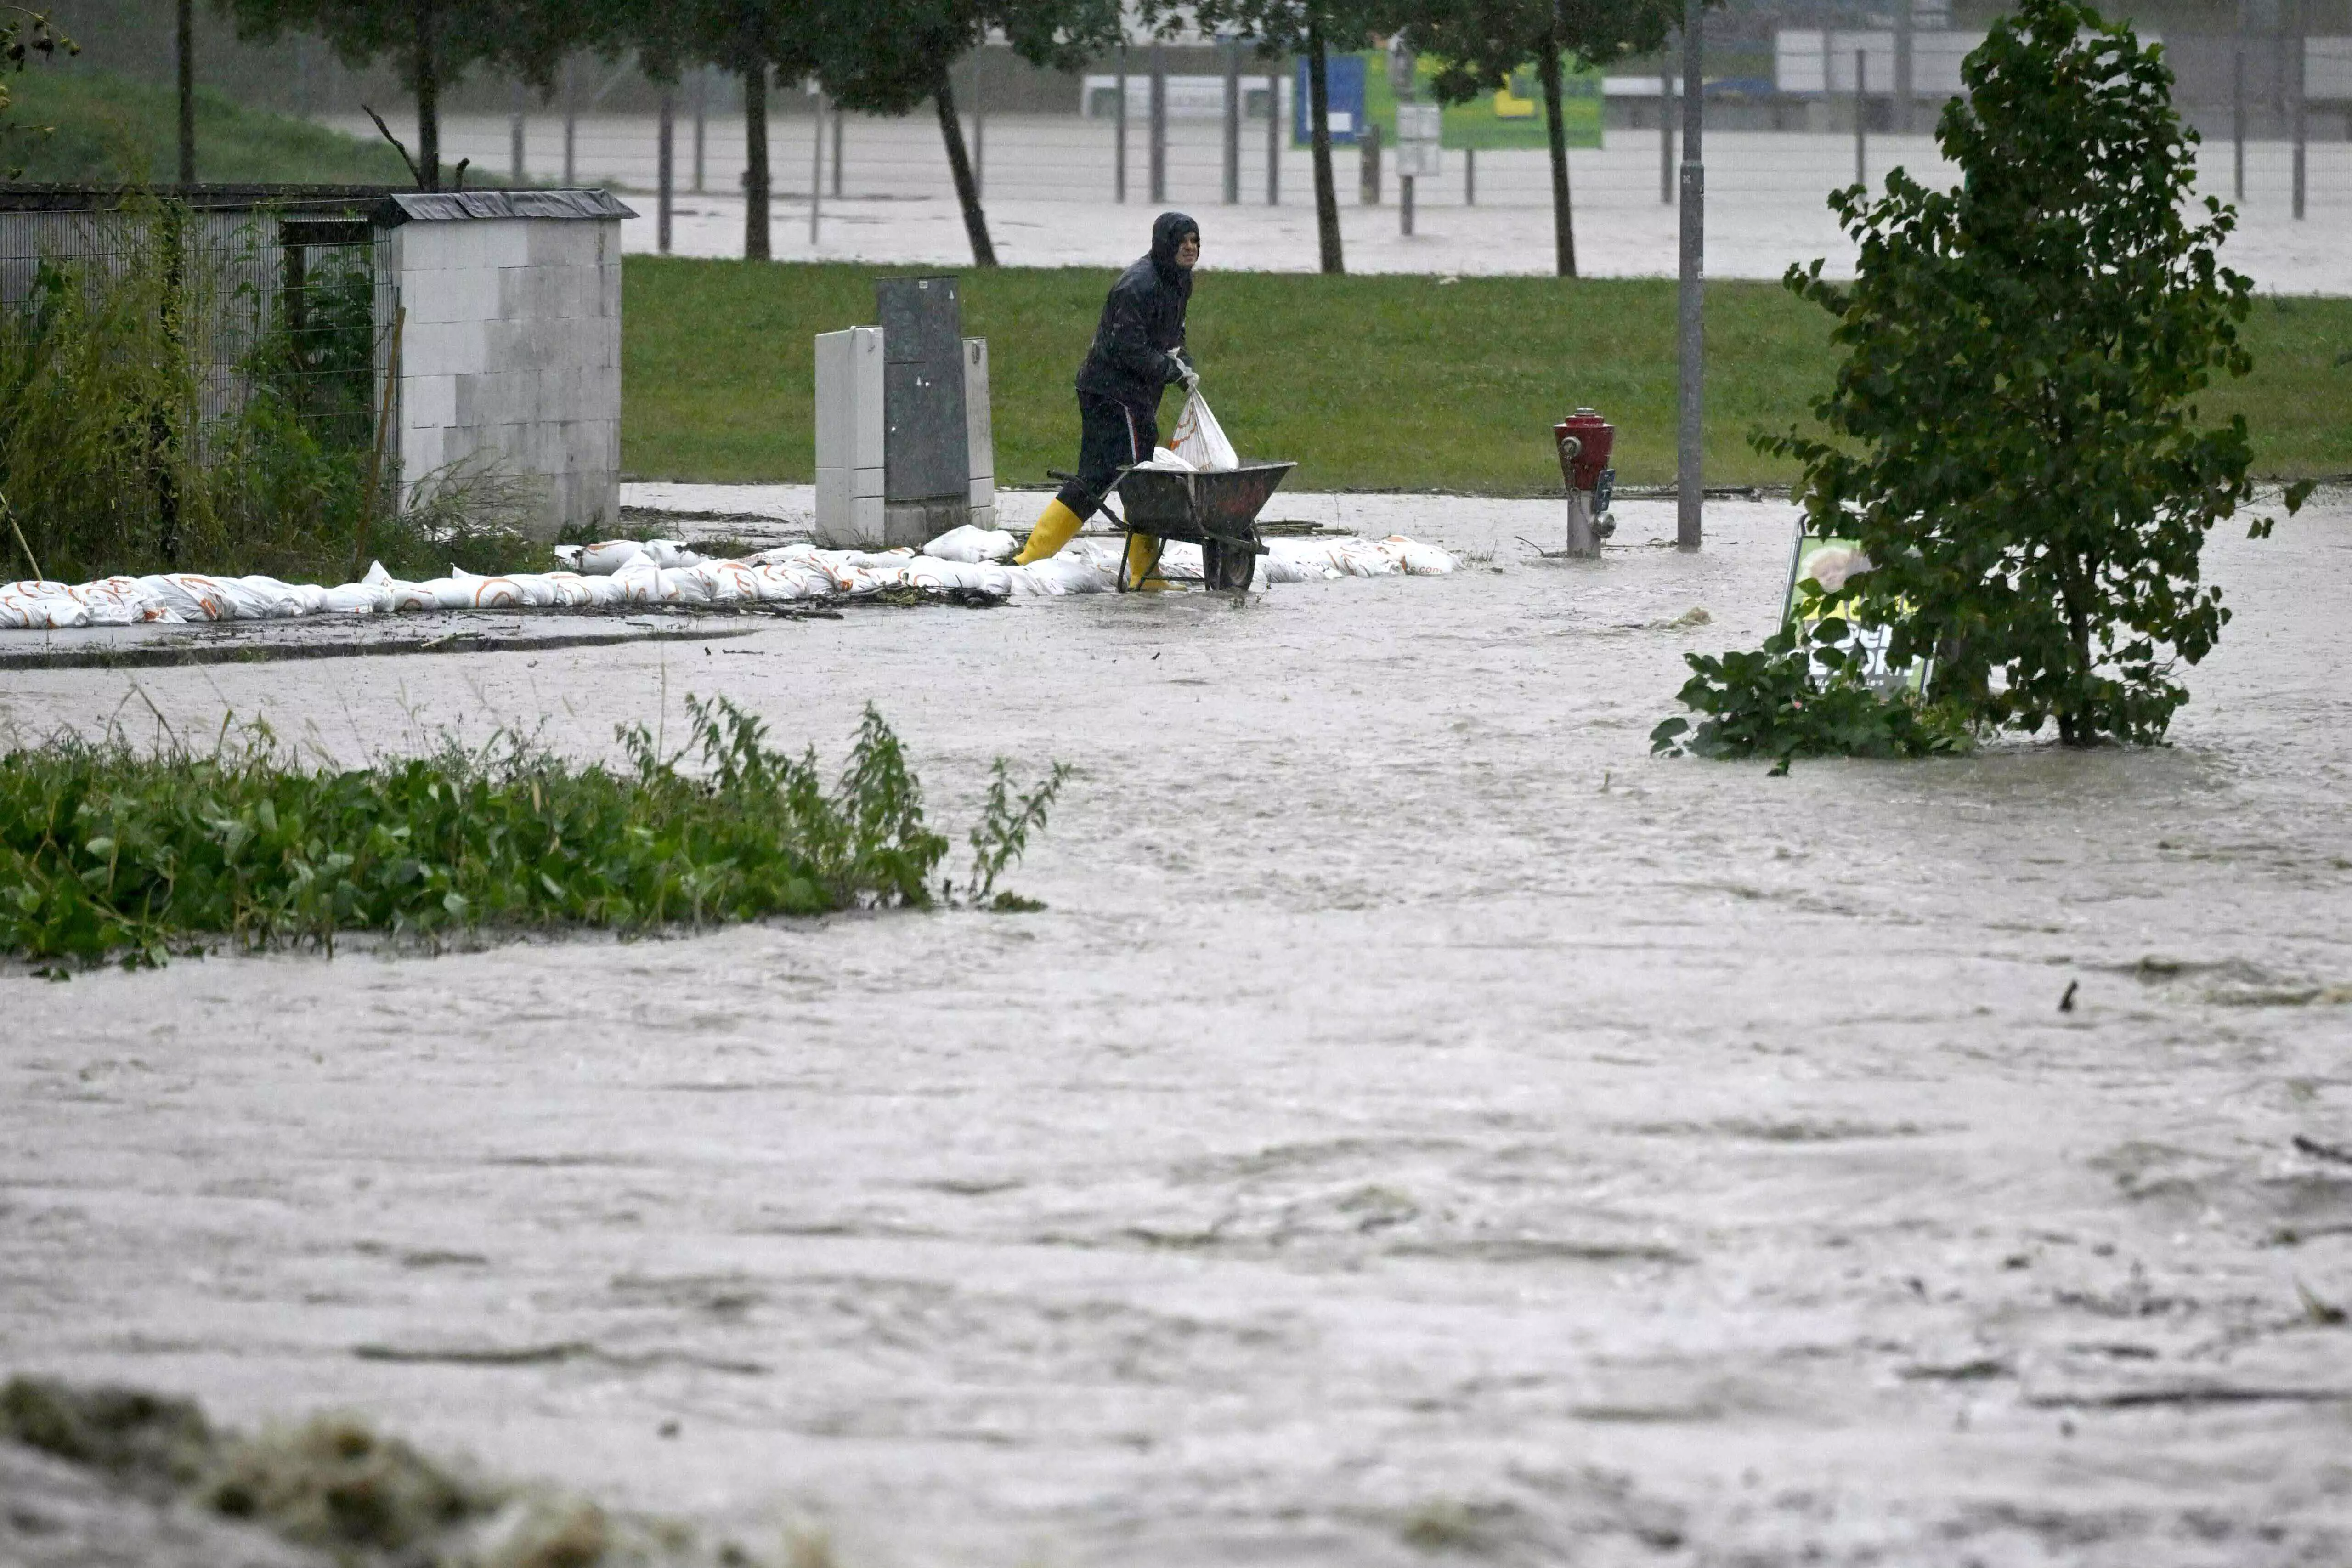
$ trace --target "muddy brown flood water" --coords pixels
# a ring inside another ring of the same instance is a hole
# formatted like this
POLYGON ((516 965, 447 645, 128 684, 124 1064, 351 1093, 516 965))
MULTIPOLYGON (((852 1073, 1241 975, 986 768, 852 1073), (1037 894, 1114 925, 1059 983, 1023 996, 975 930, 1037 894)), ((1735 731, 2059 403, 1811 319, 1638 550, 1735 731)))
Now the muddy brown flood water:
MULTIPOLYGON (((1199 595, 855 614, 719 643, 135 671, 181 730, 209 733, 226 707, 345 758, 520 719, 581 752, 691 693, 730 695, 837 757, 870 698, 907 739, 938 817, 960 836, 995 753, 1083 770, 1013 885, 1047 910, 842 918, 666 940, 530 942, 447 956, 225 957, 55 984, 0 977, 0 1366, 193 1393, 232 1422, 348 1407, 431 1447, 762 1539, 801 1520, 856 1565, 1348 1563, 2340 1564, 2352 1558, 2352 1332, 2323 1309, 2352 1306, 2352 712, 2343 642, 2352 511, 2339 498, 2252 544, 2228 528, 2208 557, 2238 615, 2164 750, 2003 745, 1969 760, 1764 767, 1648 757, 1688 649, 1753 645, 1776 612, 1791 514, 1770 502, 1711 505, 1705 553, 1675 553, 1667 504, 1624 504, 1623 548, 1596 566, 1539 562, 1516 538, 1558 531, 1550 506, 1399 498, 1287 502, 1475 552, 1458 575, 1279 587, 1238 609, 1199 595)), ((105 721, 131 674, 13 672, 0 713, 20 734, 105 721)))

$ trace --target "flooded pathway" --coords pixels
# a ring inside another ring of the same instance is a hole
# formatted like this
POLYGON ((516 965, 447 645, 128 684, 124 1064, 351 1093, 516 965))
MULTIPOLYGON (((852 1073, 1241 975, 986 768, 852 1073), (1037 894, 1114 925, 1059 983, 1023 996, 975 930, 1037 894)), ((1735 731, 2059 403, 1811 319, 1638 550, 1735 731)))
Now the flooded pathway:
POLYGON ((961 837, 995 754, 1081 770, 1014 886, 1046 910, 828 919, 663 941, 523 942, 441 957, 216 957, 145 974, 0 980, 0 1366, 189 1392, 235 1422, 345 1406, 425 1444, 773 1542, 789 1523, 825 1529, 843 1564, 1584 1563, 2323 1564, 2352 1557, 2352 714, 2341 610, 2352 587, 2352 507, 2338 501, 2208 555, 2238 616, 2161 751, 2005 744, 1970 760, 1765 767, 1650 758, 1687 650, 1753 645, 1776 612, 1791 513, 1773 502, 1713 505, 1704 554, 1674 552, 1670 504, 1634 502, 1602 563, 1539 561, 1551 507, 1435 498, 1300 498, 1291 515, 1436 540, 1469 554, 1457 575, 1281 587, 1238 606, 1196 595, 852 615, 718 643, 9 677, 0 715, 20 736, 156 706, 186 733, 231 710, 342 759, 519 722, 571 752, 610 751, 612 728, 723 692, 836 757, 871 700, 905 737, 940 822, 961 837))

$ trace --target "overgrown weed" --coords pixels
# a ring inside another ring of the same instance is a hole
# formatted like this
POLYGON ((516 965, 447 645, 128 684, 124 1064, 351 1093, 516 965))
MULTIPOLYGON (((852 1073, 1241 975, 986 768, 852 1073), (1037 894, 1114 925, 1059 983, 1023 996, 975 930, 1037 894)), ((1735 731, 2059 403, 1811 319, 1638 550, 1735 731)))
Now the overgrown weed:
MULTIPOLYGON (((373 931, 436 949, 459 933, 586 926, 632 931, 876 907, 924 907, 956 891, 931 879, 949 841, 926 824, 919 784, 894 732, 870 705, 841 773, 828 781, 812 748, 796 757, 769 745, 764 722, 729 701, 688 699, 690 737, 674 752, 641 724, 619 729, 626 765, 574 764, 504 729, 478 748, 446 740, 436 753, 353 769, 307 769, 264 724, 224 728, 206 752, 171 736, 142 752, 117 731, 99 742, 70 735, 0 756, 0 952, 42 963, 159 964, 215 937, 243 950, 286 943, 332 951, 340 932, 373 931)), ((972 832, 977 904, 1034 908, 996 890, 997 877, 1020 857, 1067 772, 1059 764, 1035 791, 1014 791, 1001 760, 981 823, 972 832)))

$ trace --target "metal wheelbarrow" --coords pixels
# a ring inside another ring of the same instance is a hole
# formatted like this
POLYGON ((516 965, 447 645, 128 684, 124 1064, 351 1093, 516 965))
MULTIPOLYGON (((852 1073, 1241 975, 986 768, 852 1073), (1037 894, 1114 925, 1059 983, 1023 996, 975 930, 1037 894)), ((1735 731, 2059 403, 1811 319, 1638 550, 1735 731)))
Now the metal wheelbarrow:
MULTIPOLYGON (((1105 509, 1128 534, 1194 542, 1202 547, 1204 582, 1208 588, 1244 593, 1254 584, 1257 557, 1268 552, 1257 531, 1255 519, 1295 463, 1251 463, 1231 470, 1184 471, 1139 466, 1124 468, 1110 489, 1122 504, 1119 512, 1105 509)), ((1122 551, 1117 579, 1118 590, 1127 593, 1141 585, 1127 581, 1126 555, 1122 551)))

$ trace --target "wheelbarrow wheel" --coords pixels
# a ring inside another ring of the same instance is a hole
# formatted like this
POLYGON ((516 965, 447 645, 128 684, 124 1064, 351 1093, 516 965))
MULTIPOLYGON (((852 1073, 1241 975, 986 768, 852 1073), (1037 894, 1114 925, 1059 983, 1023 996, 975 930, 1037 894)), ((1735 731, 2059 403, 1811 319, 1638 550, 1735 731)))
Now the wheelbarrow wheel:
POLYGON ((1202 546, 1204 581, 1209 588, 1229 592, 1246 592, 1254 583, 1257 553, 1246 545, 1226 543, 1213 538, 1204 541, 1202 546))

